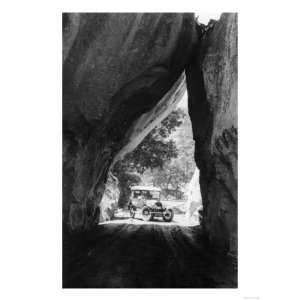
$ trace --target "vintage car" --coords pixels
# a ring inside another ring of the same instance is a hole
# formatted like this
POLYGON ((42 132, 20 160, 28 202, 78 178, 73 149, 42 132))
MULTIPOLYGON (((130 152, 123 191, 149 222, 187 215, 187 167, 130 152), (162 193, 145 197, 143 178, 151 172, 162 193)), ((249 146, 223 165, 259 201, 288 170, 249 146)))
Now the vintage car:
POLYGON ((148 221, 152 220, 156 217, 162 217, 165 222, 171 222, 174 216, 174 211, 170 208, 165 207, 162 203, 160 198, 161 194, 161 189, 156 187, 150 186, 131 186, 131 194, 129 204, 130 216, 134 218, 136 211, 140 211, 142 217, 144 221, 148 221))

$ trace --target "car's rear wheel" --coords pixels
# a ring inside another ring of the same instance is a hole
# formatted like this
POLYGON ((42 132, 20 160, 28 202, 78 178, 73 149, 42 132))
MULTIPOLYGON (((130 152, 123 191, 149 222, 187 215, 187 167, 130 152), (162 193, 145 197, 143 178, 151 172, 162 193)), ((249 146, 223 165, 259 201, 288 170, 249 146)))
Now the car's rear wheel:
POLYGON ((150 221, 152 217, 150 209, 148 207, 144 207, 142 210, 142 217, 144 221, 150 221))
POLYGON ((166 209, 163 213, 163 220, 166 222, 171 222, 173 220, 174 214, 173 210, 171 209, 166 209))

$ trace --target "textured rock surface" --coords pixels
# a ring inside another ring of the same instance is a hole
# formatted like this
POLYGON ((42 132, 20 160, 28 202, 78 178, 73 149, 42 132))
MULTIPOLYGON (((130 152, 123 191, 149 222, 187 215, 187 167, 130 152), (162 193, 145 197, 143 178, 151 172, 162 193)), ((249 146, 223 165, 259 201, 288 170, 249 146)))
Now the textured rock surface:
POLYGON ((118 179, 109 172, 107 180, 105 184, 105 188, 100 204, 99 203, 100 213, 99 222, 102 222, 110 220, 114 217, 115 210, 118 208, 118 201, 120 193, 118 186, 118 179))
POLYGON ((237 14, 222 14, 221 19, 208 29, 201 40, 186 71, 189 100, 189 110, 191 118, 195 143, 195 155, 196 163, 200 170, 201 174, 200 182, 204 209, 204 228, 213 244, 233 253, 237 253, 237 14))
POLYGON ((128 131, 140 116, 152 109, 175 83, 180 76, 186 64, 193 46, 195 35, 195 24, 192 14, 63 14, 63 57, 64 61, 63 72, 63 219, 65 227, 72 231, 85 231, 97 224, 99 219, 99 204, 102 197, 109 168, 115 156, 128 140, 128 131))

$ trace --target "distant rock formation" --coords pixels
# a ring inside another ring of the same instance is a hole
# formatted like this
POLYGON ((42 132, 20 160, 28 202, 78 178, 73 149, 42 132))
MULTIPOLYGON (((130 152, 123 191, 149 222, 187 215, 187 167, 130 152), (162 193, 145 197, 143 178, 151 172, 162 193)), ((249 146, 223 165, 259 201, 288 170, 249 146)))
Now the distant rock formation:
POLYGON ((110 220, 114 217, 115 211, 118 207, 118 201, 120 193, 118 186, 118 179, 109 172, 108 178, 105 184, 105 189, 101 201, 99 205, 100 211, 99 222, 102 222, 110 220))
POLYGON ((202 197, 201 197, 199 181, 200 176, 199 169, 195 167, 195 171, 192 178, 190 182, 186 188, 186 194, 187 198, 186 205, 185 213, 186 223, 189 224, 194 225, 199 224, 199 215, 198 210, 203 207, 202 206, 202 197))

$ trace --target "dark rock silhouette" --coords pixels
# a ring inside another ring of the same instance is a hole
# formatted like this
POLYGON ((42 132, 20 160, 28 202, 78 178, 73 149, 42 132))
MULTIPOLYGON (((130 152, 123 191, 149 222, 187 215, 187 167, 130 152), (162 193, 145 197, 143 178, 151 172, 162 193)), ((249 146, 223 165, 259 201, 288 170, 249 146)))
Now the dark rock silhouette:
POLYGON ((195 146, 195 159, 201 173, 200 183, 204 209, 204 228, 212 243, 221 248, 236 254, 237 248, 237 14, 223 14, 218 22, 211 22, 204 32, 200 41, 186 70, 189 107, 189 111, 192 123, 195 146))

